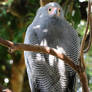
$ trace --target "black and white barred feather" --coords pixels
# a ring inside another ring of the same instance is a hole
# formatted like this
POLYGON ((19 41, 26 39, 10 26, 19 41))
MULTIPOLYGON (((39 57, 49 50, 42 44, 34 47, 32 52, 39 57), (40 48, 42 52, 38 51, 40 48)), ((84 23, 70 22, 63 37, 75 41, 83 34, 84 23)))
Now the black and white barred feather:
MULTIPOLYGON (((53 6, 61 8, 57 3, 50 3, 45 6, 40 8, 38 11, 36 16, 33 22, 28 28, 26 34, 24 43, 26 44, 30 44, 43 46, 47 46, 55 49, 61 53, 63 53, 70 57, 74 62, 76 64, 78 64, 79 50, 79 39, 77 33, 69 24, 65 19, 62 13, 64 12, 62 11, 61 10, 61 15, 59 18, 55 18, 49 17, 46 10, 50 7, 53 6)), ((75 92, 75 85, 76 75, 75 71, 74 71, 67 65, 61 60, 57 58, 54 56, 42 53, 38 53, 29 51, 25 51, 24 53, 27 70, 29 81, 30 86, 32 91, 30 92, 75 92)))

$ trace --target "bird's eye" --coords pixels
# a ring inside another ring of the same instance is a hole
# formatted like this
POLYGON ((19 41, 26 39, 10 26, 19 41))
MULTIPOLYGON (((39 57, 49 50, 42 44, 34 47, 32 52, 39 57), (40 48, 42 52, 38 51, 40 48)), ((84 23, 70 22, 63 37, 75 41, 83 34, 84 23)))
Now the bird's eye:
POLYGON ((48 7, 48 14, 51 14, 52 10, 53 10, 51 6, 49 9, 48 7))
POLYGON ((61 11, 59 7, 58 11, 60 14, 61 11))
POLYGON ((49 8, 49 12, 50 11, 53 9, 49 8))
POLYGON ((62 9, 58 8, 58 16, 60 16, 61 10, 62 9))

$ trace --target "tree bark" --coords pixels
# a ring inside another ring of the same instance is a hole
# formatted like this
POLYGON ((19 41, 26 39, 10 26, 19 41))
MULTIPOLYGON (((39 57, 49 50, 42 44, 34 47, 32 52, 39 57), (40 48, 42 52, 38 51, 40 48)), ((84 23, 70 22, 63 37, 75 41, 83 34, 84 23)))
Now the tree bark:
MULTIPOLYGON (((23 81, 24 79, 25 69, 25 65, 23 52, 22 51, 22 55, 20 60, 18 64, 14 63, 13 62, 12 69, 11 73, 12 71, 11 76, 11 82, 10 80, 11 84, 11 88, 13 92, 22 92, 23 81)), ((16 62, 15 60, 14 62, 16 62)))

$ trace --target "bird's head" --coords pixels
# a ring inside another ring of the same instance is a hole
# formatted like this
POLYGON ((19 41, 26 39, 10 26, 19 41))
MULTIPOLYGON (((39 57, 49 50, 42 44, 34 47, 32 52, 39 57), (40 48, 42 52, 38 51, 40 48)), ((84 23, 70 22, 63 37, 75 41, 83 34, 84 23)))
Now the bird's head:
POLYGON ((63 18, 65 16, 63 15, 63 11, 60 5, 58 3, 53 2, 46 4, 45 6, 42 7, 38 10, 39 14, 38 15, 39 15, 39 17, 49 17, 49 18, 63 18), (39 15, 40 14, 40 15, 39 15))
POLYGON ((50 3, 47 5, 48 9, 48 15, 52 17, 58 17, 62 14, 59 13, 61 13, 61 9, 59 5, 55 3, 50 3))

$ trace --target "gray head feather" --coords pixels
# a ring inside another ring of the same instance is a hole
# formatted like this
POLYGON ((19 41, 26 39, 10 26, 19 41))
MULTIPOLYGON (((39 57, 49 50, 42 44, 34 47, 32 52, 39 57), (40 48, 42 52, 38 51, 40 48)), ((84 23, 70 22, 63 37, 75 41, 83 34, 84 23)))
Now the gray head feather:
POLYGON ((60 14, 61 15, 57 18, 64 19, 63 9, 62 8, 59 4, 55 2, 50 2, 52 3, 47 4, 44 6, 39 8, 37 12, 37 15, 40 17, 50 17, 50 15, 48 13, 48 8, 51 7, 55 7, 60 8, 60 12, 61 10, 60 14))

